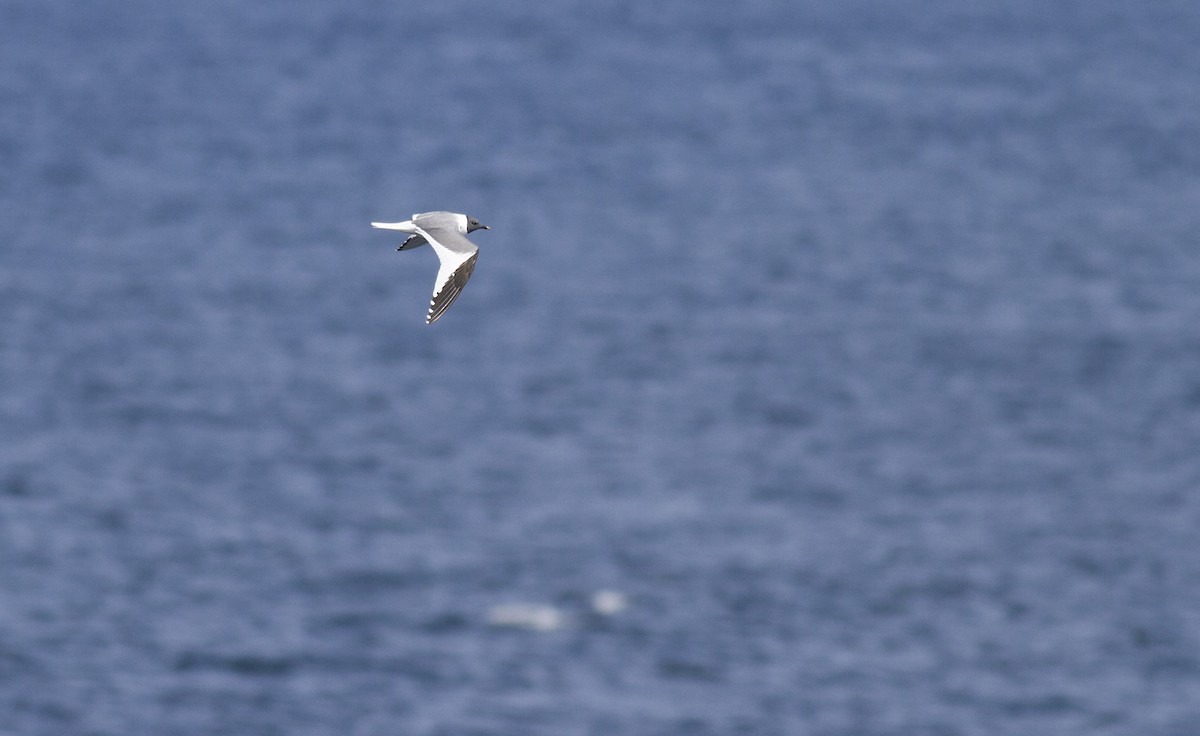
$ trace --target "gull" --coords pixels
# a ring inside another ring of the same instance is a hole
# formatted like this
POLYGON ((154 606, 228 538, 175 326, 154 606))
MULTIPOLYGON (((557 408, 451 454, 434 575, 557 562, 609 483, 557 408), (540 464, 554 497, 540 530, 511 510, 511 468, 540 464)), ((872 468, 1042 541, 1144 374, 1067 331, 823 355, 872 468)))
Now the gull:
POLYGON ((400 231, 411 235, 396 249, 400 251, 407 250, 429 243, 438 256, 440 264, 426 321, 429 325, 441 317, 458 296, 472 274, 476 262, 478 247, 464 236, 476 230, 490 228, 472 217, 462 214, 440 211, 414 214, 409 221, 391 223, 371 222, 372 227, 400 231))

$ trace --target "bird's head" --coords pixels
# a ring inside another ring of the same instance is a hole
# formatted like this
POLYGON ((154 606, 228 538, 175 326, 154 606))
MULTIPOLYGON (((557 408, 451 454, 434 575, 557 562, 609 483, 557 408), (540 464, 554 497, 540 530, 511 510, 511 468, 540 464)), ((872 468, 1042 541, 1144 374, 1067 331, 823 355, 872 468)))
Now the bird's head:
POLYGON ((476 218, 468 216, 467 219, 467 232, 469 233, 479 229, 490 230, 490 227, 479 222, 476 218))

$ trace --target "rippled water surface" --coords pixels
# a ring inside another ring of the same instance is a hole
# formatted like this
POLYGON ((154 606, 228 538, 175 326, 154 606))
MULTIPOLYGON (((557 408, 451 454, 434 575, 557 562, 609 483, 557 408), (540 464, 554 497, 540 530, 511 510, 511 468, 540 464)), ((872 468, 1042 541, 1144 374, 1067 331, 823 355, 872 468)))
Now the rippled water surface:
POLYGON ((1195 734, 1200 715, 1200 7, 1191 2, 946 2, 540 3, 165 3, 0 4, 0 734, 778 735, 1195 734), (429 249, 396 253, 397 238, 367 224, 434 208, 468 212, 489 224, 471 285, 438 325, 422 324, 437 263, 429 249))

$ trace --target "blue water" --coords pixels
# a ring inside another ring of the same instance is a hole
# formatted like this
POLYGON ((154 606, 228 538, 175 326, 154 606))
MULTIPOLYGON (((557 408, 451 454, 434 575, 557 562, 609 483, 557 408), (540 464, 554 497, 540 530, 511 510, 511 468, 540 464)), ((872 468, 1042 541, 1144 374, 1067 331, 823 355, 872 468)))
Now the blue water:
POLYGON ((38 4, 15 1, 0 8, 0 735, 314 734, 501 735, 1187 735, 1200 733, 1200 9, 1190 0, 843 2, 425 2, 165 3, 133 0, 38 4), (436 208, 467 212, 488 223, 473 281, 439 324, 422 324, 437 263, 429 249, 395 253, 399 238, 367 224, 436 208))

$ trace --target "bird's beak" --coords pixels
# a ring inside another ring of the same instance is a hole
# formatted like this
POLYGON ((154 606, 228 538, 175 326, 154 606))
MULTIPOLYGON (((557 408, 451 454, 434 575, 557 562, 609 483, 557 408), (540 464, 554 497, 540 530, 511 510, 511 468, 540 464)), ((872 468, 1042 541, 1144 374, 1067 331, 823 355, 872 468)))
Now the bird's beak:
POLYGON ((488 230, 492 229, 490 227, 490 226, 485 225, 481 224, 481 229, 488 230))

